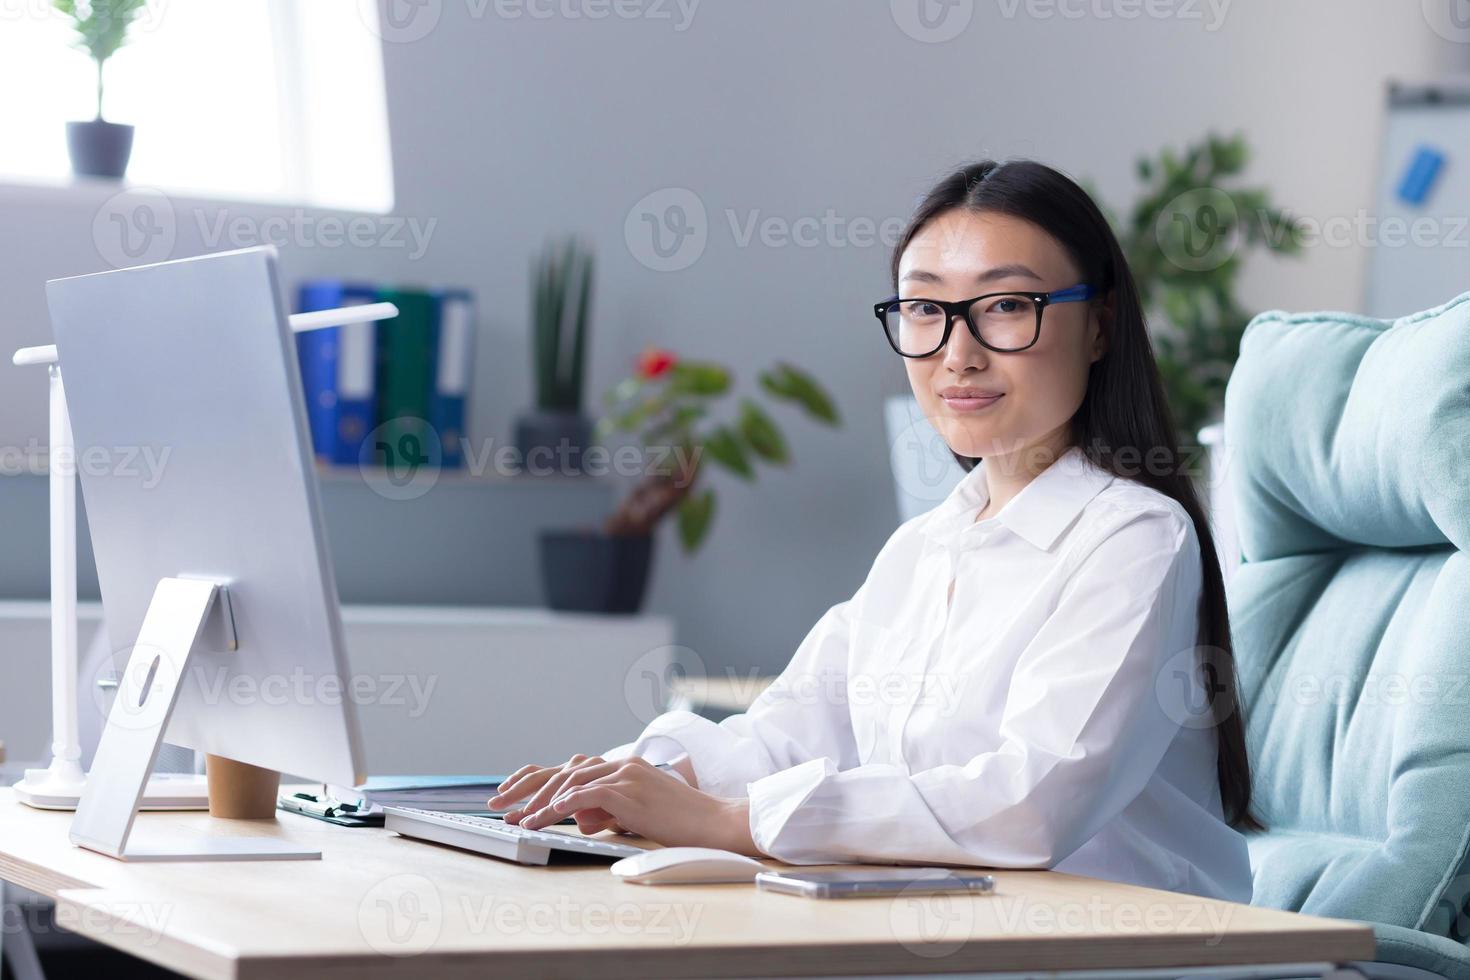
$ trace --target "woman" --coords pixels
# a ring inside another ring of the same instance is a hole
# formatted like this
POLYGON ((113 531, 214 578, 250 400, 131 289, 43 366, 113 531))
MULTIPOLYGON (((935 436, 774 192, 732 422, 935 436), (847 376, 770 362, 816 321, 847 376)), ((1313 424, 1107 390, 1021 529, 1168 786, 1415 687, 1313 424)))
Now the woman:
POLYGON ((928 194, 900 240, 891 264, 896 297, 875 307, 893 350, 901 355, 917 402, 968 473, 942 504, 896 529, 855 596, 832 607, 807 635, 782 675, 745 712, 716 723, 684 711, 657 717, 633 743, 557 766, 525 766, 507 780, 491 806, 518 804, 506 819, 534 829, 573 814, 584 833, 616 828, 671 845, 712 846, 794 862, 942 863, 1059 870, 1237 901, 1249 901, 1252 882, 1242 830, 1254 828, 1242 718, 1233 699, 1234 671, 1222 578, 1210 532, 1183 464, 1127 262, 1099 209, 1075 182, 1038 162, 983 162, 953 173, 928 194))

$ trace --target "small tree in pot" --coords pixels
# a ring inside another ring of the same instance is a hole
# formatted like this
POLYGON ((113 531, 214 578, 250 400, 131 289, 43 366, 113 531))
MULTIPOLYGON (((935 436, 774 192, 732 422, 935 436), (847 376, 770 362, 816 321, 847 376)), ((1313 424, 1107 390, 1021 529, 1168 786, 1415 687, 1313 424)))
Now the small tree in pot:
MULTIPOLYGON (((549 600, 554 608, 634 613, 640 607, 647 579, 654 527, 672 513, 676 514, 680 539, 686 553, 694 553, 706 539, 715 514, 716 491, 700 482, 707 460, 750 482, 757 478, 756 462, 789 465, 791 453, 780 427, 753 396, 741 397, 734 419, 715 423, 708 418, 712 404, 730 393, 732 378, 726 367, 709 362, 682 361, 666 350, 650 349, 639 356, 636 373, 613 388, 605 398, 610 411, 596 426, 600 435, 618 431, 638 433, 650 459, 658 460, 605 522, 601 532, 555 531, 542 534, 543 566, 549 600)), ((795 405, 817 421, 833 426, 840 424, 837 411, 828 393, 809 375, 786 362, 759 374, 760 387, 768 397, 795 405)))
POLYGON ((54 7, 70 19, 77 34, 76 46, 87 52, 96 65, 96 116, 93 120, 67 122, 68 147, 74 173, 80 175, 119 178, 125 175, 135 134, 132 126, 103 120, 104 64, 126 43, 128 31, 138 14, 148 6, 146 0, 73 0, 53 0, 54 7))
POLYGON ((515 427, 515 442, 523 461, 536 451, 565 451, 570 470, 581 470, 581 454, 590 442, 593 423, 581 410, 593 276, 592 252, 571 238, 560 245, 548 245, 533 267, 532 319, 536 409, 519 417, 515 427))

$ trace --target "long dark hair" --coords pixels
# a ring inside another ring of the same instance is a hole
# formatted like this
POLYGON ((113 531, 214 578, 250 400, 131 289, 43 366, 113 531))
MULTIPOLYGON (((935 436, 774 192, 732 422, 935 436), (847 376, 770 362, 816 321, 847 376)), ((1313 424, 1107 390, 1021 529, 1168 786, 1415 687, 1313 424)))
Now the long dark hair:
MULTIPOLYGON (((915 235, 937 216, 956 209, 1009 215, 1035 224, 1063 246, 1083 275, 1081 280, 1094 286, 1103 299, 1111 298, 1111 316, 1105 319, 1106 353, 1091 364, 1085 395, 1071 422, 1071 440, 1099 467, 1152 488, 1179 502, 1193 521, 1201 553, 1203 586, 1199 607, 1199 643, 1209 655, 1203 668, 1216 675, 1208 679, 1213 720, 1218 736, 1217 767, 1224 815, 1231 824, 1242 830, 1264 829, 1251 812, 1251 782, 1241 705, 1237 702, 1233 652, 1223 578, 1213 538, 1193 484, 1184 465, 1175 426, 1156 365, 1137 288, 1121 247, 1098 206, 1077 183, 1053 168, 1031 160, 997 162, 988 160, 967 165, 941 180, 921 202, 899 240, 892 256, 892 279, 896 292, 901 257, 915 235), (1138 456, 1148 459, 1148 465, 1138 465, 1138 456), (1155 463, 1162 451, 1165 465, 1155 463)), ((979 460, 953 453, 966 472, 979 460)))

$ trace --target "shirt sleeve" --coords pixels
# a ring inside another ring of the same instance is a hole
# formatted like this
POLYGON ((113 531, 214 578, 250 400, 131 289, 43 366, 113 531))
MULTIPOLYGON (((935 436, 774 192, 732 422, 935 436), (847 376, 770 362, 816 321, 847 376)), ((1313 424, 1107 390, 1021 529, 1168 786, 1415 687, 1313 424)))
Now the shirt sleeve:
POLYGON ((667 761, 687 751, 699 789, 717 796, 745 797, 748 784, 779 771, 814 760, 827 759, 839 765, 854 765, 857 754, 846 705, 846 668, 849 637, 849 609, 855 597, 833 605, 808 632, 785 669, 744 711, 716 722, 687 710, 669 711, 652 720, 637 739, 602 754, 607 759, 641 756, 652 762, 667 761))
POLYGON ((1000 727, 1001 743, 966 761, 912 773, 890 763, 843 769, 830 758, 814 758, 752 782, 748 787, 752 838, 761 851, 788 863, 869 862, 934 862, 1006 867, 1051 867, 1089 840, 1141 793, 1180 728, 1179 715, 1165 693, 1182 685, 1157 684, 1158 674, 1175 655, 1195 656, 1201 576, 1198 546, 1191 522, 1173 510, 1149 509, 1129 515, 1083 557, 1065 585, 1056 609, 1023 652, 1011 680, 1000 727))

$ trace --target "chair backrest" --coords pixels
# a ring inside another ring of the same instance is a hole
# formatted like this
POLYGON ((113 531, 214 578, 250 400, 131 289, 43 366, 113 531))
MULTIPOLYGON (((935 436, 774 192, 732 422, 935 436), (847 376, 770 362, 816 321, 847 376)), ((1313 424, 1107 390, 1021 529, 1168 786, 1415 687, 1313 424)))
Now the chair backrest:
POLYGON ((1232 626, 1254 771, 1256 810, 1268 828, 1250 840, 1257 904, 1404 926, 1461 939, 1470 880, 1470 550, 1470 298, 1470 292, 1438 308, 1389 322, 1338 313, 1260 315, 1248 327, 1225 400, 1227 460, 1243 559, 1228 587, 1232 626))

